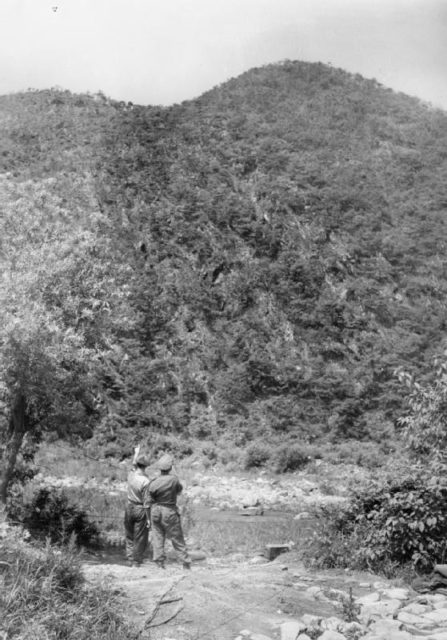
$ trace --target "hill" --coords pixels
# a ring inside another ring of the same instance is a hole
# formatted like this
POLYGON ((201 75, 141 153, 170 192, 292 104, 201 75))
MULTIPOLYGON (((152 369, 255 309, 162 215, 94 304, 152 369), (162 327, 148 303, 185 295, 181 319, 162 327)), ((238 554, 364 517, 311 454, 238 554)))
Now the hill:
POLYGON ((350 438, 383 440, 393 437, 395 422, 404 410, 405 393, 394 374, 399 367, 428 379, 433 357, 445 350, 447 159, 447 114, 361 77, 320 64, 286 62, 249 71, 194 100, 167 108, 145 107, 115 102, 102 96, 75 96, 63 91, 31 92, 0 98, 1 199, 9 214, 2 219, 2 266, 22 258, 23 306, 29 292, 62 330, 75 332, 86 352, 63 370, 79 370, 79 381, 65 379, 58 411, 48 410, 49 397, 36 394, 32 401, 35 422, 43 425, 49 416, 59 425, 67 398, 77 397, 69 420, 87 425, 110 454, 127 453, 132 443, 142 439, 155 448, 171 446, 188 454, 190 438, 218 442, 220 451, 208 449, 212 458, 230 446, 245 447, 258 437, 270 443, 350 438), (87 359, 95 361, 94 374, 81 371, 87 359), (39 264, 40 280, 29 282, 39 264), (73 238, 77 238, 77 260, 73 260, 73 238))

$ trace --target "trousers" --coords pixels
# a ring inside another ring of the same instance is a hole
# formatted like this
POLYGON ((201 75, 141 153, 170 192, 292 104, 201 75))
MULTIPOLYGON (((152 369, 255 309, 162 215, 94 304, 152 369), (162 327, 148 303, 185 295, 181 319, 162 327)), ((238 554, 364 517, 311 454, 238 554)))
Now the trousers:
POLYGON ((148 544, 148 533, 146 513, 142 505, 138 505, 128 501, 125 511, 124 521, 126 544, 126 558, 130 561, 141 563, 148 544))
POLYGON ((190 563, 190 559, 187 550, 182 529, 180 516, 176 508, 157 504, 153 504, 151 508, 152 542, 155 562, 162 562, 166 559, 165 552, 165 542, 167 537, 170 540, 180 560, 185 563, 190 563))

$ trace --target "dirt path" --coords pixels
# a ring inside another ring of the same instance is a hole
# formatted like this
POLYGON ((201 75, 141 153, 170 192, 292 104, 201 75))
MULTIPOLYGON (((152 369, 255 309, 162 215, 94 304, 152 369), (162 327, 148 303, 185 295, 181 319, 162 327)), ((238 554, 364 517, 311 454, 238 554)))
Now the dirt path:
POLYGON ((84 564, 84 571, 88 580, 95 583, 108 583, 112 588, 122 590, 122 609, 141 631, 141 637, 159 640, 233 640, 244 630, 249 630, 245 637, 256 639, 256 634, 262 634, 265 640, 279 638, 279 625, 292 618, 296 619, 306 613, 326 617, 340 614, 336 590, 353 588, 355 595, 362 595, 366 591, 358 586, 366 577, 359 576, 353 578, 344 573, 311 574, 307 572, 292 554, 287 554, 274 561, 254 566, 248 561, 236 563, 218 559, 194 564, 190 572, 184 570, 174 563, 168 565, 166 570, 161 570, 149 562, 140 568, 132 568, 116 564, 84 564), (316 585, 324 590, 320 598, 316 599, 312 589, 316 585))

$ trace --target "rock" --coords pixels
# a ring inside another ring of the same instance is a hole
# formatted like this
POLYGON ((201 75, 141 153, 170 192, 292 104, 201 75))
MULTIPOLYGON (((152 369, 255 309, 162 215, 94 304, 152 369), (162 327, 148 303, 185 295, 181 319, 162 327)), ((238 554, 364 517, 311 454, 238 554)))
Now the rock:
POLYGON ((380 600, 380 595, 378 592, 374 592, 358 598, 357 598, 355 602, 360 605, 366 605, 377 602, 380 600))
POLYGON ((325 630, 322 635, 320 635, 318 640, 346 640, 344 635, 336 631, 330 630, 325 630))
POLYGON ((369 588, 367 589, 371 588, 371 583, 359 583, 359 588, 369 588))
POLYGON ((252 640, 272 640, 272 638, 263 634, 252 633, 250 637, 251 639, 252 640))
POLYGON ((304 614, 300 619, 306 626, 307 629, 313 627, 319 627, 320 624, 322 620, 322 618, 318 616, 311 614, 304 614))
POLYGON ((280 636, 281 640, 296 640, 301 631, 305 631, 307 627, 304 623, 298 620, 291 620, 286 622, 285 622, 280 625, 280 636))
POLYGON ((360 623, 354 621, 352 622, 344 622, 343 622, 339 629, 338 629, 340 633, 349 637, 350 638, 359 637, 365 633, 364 628, 360 623))
POLYGON ((306 582, 298 581, 297 581, 293 583, 292 586, 297 589, 306 589, 308 585, 307 584, 306 582))
POLYGON ((293 520, 296 521, 298 521, 304 519, 310 518, 310 513, 306 511, 299 513, 298 514, 294 516, 293 520))
POLYGON ((320 627, 324 630, 341 631, 341 627, 343 626, 343 620, 337 617, 333 616, 322 620, 320 627))
POLYGON ((240 631, 239 634, 240 635, 244 637, 249 637, 251 635, 251 631, 247 629, 244 629, 240 631))
POLYGON ((405 600, 409 599, 409 592, 407 589, 401 588, 391 588, 389 589, 385 589, 381 590, 383 595, 388 598, 390 599, 405 600))
POLYGON ((441 624, 447 622, 447 609, 443 608, 439 609, 436 609, 425 614, 424 618, 428 620, 430 620, 436 623, 437 624, 441 624))
POLYGON ((189 553, 191 560, 195 561, 199 561, 206 560, 207 556, 206 556, 205 552, 204 552, 200 550, 193 550, 189 551, 189 553))
POLYGON ((264 515, 264 510, 262 506, 255 506, 251 507, 244 507, 242 511, 238 511, 239 515, 246 516, 260 516, 264 515))
POLYGON ((258 507, 261 505, 259 497, 257 494, 253 494, 255 495, 246 495, 243 502, 242 507, 245 509, 251 507, 258 507))
POLYGON ((427 622, 427 618, 403 611, 398 611, 397 619, 406 625, 412 625, 418 627, 424 628, 424 625, 431 624, 433 627, 434 623, 427 622))
POLYGON ((389 587, 390 586, 386 583, 378 581, 377 581, 373 583, 373 587, 375 590, 379 590, 388 589, 389 587))
POLYGON ((325 598, 321 588, 317 586, 312 586, 305 590, 306 595, 315 599, 320 599, 325 598))
POLYGON ((382 618, 396 615, 401 606, 401 600, 384 600, 365 605, 363 606, 361 611, 360 618, 362 622, 366 622, 369 620, 376 618, 382 618))
POLYGON ((288 552, 292 549, 290 544, 267 544, 266 547, 266 556, 269 561, 273 560, 282 553, 288 552))
POLYGON ((430 610, 427 606, 416 602, 412 602, 401 609, 400 612, 403 612, 419 616, 422 615, 430 610))
POLYGON ((395 619, 389 618, 385 618, 383 619, 377 620, 373 627, 373 632, 380 635, 382 634, 385 635, 402 629, 403 625, 400 621, 395 619))
POLYGON ((263 564, 267 562, 267 560, 264 556, 258 555, 259 556, 255 556, 249 560, 249 564, 255 565, 262 564, 263 564))

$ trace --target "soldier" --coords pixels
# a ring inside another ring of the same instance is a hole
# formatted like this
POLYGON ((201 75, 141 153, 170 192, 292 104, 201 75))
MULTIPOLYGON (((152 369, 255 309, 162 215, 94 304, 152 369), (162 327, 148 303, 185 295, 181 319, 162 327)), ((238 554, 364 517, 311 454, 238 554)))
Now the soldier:
POLYGON ((165 552, 164 548, 166 536, 170 540, 185 569, 191 569, 191 561, 186 548, 179 512, 177 506, 177 497, 181 492, 183 488, 177 476, 172 473, 173 461, 171 455, 163 455, 158 464, 161 474, 150 482, 149 491, 151 509, 152 541, 155 561, 160 568, 165 568, 165 552))
POLYGON ((149 466, 149 460, 144 456, 137 455, 139 456, 134 458, 134 469, 129 473, 127 489, 127 502, 124 520, 126 539, 126 556, 130 566, 141 566, 148 542, 148 531, 150 527, 150 511, 148 487, 150 482, 145 473, 146 467, 149 466))

